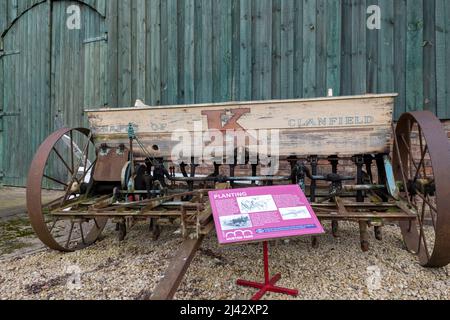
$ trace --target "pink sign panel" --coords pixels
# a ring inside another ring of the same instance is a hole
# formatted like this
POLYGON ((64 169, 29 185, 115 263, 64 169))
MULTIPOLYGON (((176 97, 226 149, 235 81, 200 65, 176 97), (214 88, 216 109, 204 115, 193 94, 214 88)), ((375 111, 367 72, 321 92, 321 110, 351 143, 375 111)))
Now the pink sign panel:
POLYGON ((230 244, 242 242, 249 242, 308 235, 324 234, 324 230, 299 186, 295 185, 284 185, 282 186, 259 187, 253 188, 221 190, 209 192, 209 198, 211 203, 216 230, 220 244, 230 244))

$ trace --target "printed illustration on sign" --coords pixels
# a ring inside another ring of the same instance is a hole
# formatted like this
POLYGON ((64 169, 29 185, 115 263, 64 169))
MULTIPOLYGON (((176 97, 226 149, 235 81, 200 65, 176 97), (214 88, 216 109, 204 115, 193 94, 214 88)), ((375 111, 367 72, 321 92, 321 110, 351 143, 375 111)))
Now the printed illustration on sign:
POLYGON ((220 219, 222 230, 229 230, 240 229, 251 228, 252 226, 251 220, 249 215, 247 214, 241 214, 243 215, 222 216, 220 219))
POLYGON ((261 196, 251 196, 238 198, 236 199, 238 203, 241 213, 253 213, 260 212, 277 211, 277 207, 271 195, 263 195, 261 196))
POLYGON ((311 219, 311 215, 309 212, 307 207, 303 206, 299 207, 285 208, 280 208, 279 211, 281 215, 283 220, 288 220, 307 219, 311 219))

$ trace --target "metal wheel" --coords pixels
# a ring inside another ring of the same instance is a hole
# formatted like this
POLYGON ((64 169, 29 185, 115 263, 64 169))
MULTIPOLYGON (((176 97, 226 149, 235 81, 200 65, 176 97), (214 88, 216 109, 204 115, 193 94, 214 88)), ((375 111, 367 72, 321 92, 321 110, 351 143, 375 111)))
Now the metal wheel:
POLYGON ((68 252, 87 247, 96 241, 106 224, 107 218, 85 219, 57 218, 50 213, 54 210, 68 211, 76 207, 77 202, 84 199, 92 182, 92 170, 95 165, 95 151, 90 130, 81 128, 75 129, 64 128, 55 132, 46 139, 38 150, 31 164, 27 182, 27 208, 31 224, 39 239, 51 249, 68 252), (56 190, 57 198, 47 204, 43 204, 42 197, 42 189, 56 190))
POLYGON ((450 262, 450 144, 440 121, 429 111, 404 114, 400 119, 396 129, 394 145, 394 173, 397 181, 401 181, 403 185, 402 196, 418 214, 415 222, 402 222, 400 225, 403 237, 408 250, 418 255, 420 264, 426 267, 444 267, 450 262))

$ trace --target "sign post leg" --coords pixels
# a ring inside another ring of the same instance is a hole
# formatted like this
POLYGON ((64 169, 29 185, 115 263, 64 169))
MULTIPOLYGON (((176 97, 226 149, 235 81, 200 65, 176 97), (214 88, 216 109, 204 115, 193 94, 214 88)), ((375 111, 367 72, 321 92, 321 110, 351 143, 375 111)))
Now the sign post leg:
POLYGON ((243 280, 238 279, 237 285, 259 289, 259 291, 253 296, 251 300, 256 301, 260 300, 267 292, 272 292, 290 295, 295 297, 298 296, 298 290, 289 289, 275 286, 275 285, 281 278, 281 274, 277 274, 270 279, 269 265, 268 242, 266 240, 263 244, 264 273, 265 283, 260 283, 243 280))

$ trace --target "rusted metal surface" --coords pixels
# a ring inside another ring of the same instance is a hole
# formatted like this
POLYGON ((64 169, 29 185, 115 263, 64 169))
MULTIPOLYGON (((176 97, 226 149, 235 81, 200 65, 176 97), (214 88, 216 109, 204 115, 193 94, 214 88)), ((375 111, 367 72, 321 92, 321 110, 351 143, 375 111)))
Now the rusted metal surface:
POLYGON ((450 261, 450 144, 441 123, 432 113, 425 111, 404 114, 400 119, 396 129, 396 140, 399 153, 394 155, 394 168, 397 178, 406 180, 410 204, 416 207, 418 220, 400 223, 405 242, 409 250, 417 254, 422 265, 428 267, 441 267, 447 265, 450 261), (436 219, 434 227, 435 232, 434 246, 430 246, 430 239, 427 240, 424 230, 424 217, 426 213, 426 206, 429 206, 429 214, 436 219), (419 177, 425 177, 431 181, 434 186, 434 196, 429 192, 424 192, 415 186, 419 177), (412 134, 418 135, 422 157, 418 163, 412 156, 412 134), (426 173, 425 159, 428 154, 432 167, 432 173, 426 173), (412 132, 413 128, 417 128, 417 132, 412 132))
POLYGON ((97 160, 94 172, 94 177, 95 181, 114 182, 121 181, 121 173, 124 166, 128 161, 129 153, 128 149, 118 147, 110 148, 106 146, 106 147, 100 149, 98 153, 97 160))
MULTIPOLYGON (((31 224, 39 239, 50 248, 59 251, 73 251, 68 246, 63 244, 55 239, 45 220, 43 209, 42 196, 42 184, 44 175, 44 171, 50 154, 57 143, 63 136, 69 134, 73 131, 77 131, 89 137, 90 131, 82 128, 76 129, 70 129, 64 128, 57 131, 48 137, 39 148, 31 165, 27 182, 27 208, 31 224)), ((75 247, 79 248, 86 247, 95 241, 105 226, 107 219, 102 218, 98 218, 93 228, 87 233, 83 235, 84 241, 75 247)))

